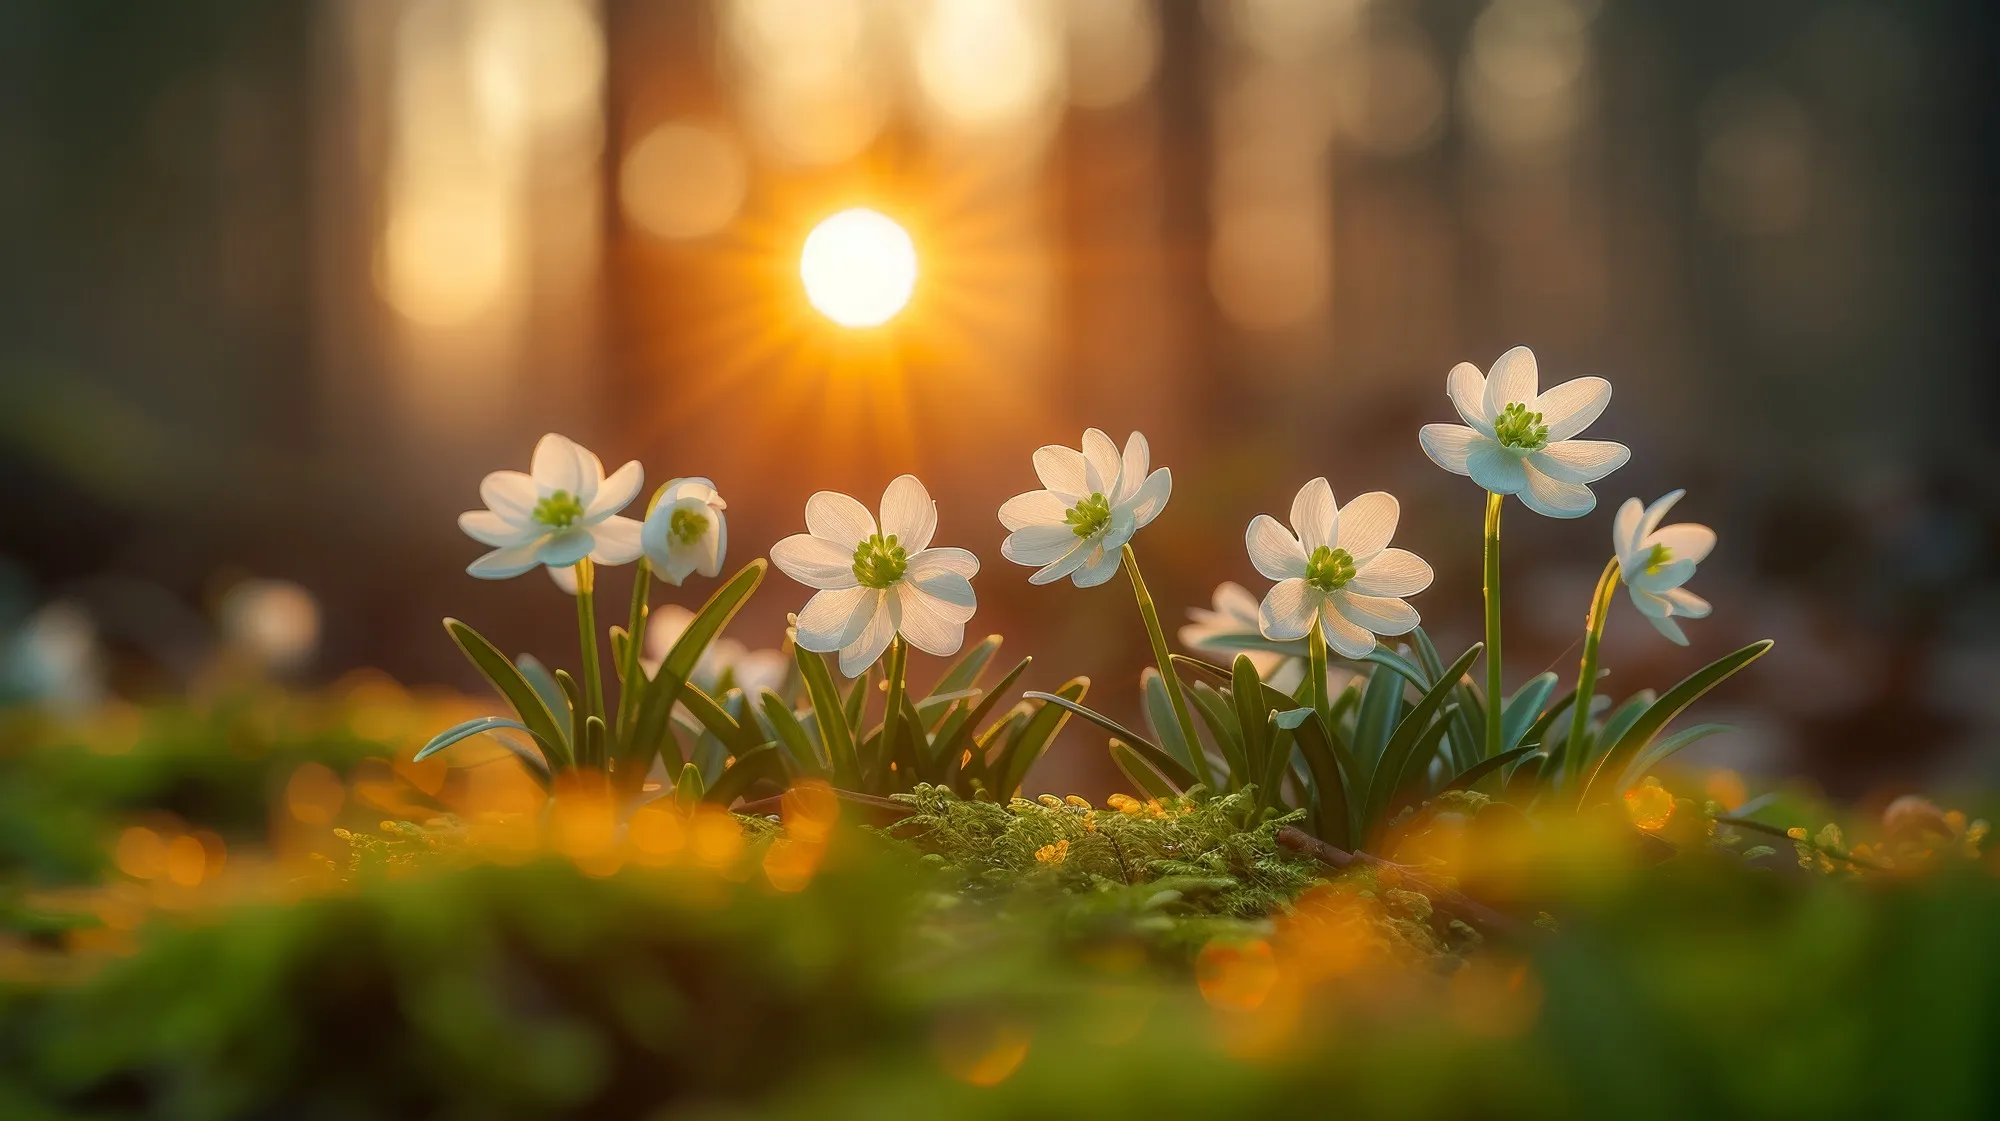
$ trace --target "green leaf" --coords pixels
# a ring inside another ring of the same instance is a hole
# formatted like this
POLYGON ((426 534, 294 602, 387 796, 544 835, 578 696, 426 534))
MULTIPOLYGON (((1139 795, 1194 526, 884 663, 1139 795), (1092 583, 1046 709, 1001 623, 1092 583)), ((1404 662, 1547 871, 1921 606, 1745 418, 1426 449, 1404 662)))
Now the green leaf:
POLYGON ((1520 689, 1508 703, 1503 711, 1502 724, 1502 750, 1510 750, 1524 742, 1522 738, 1542 713, 1543 708, 1559 680, 1554 672, 1545 672, 1532 679, 1520 689))
POLYGON ((607 757, 607 728, 603 718, 592 714, 585 720, 584 753, 591 766, 601 770, 605 765, 607 757))
POLYGON ((1003 643, 1002 635, 992 635, 966 650, 959 658, 940 678, 927 697, 934 698, 941 694, 958 692, 974 688, 979 678, 992 657, 1003 643))
POLYGON ((1447 783, 1442 790, 1470 789, 1487 775, 1499 770, 1507 764, 1541 750, 1539 743, 1531 743, 1494 756, 1482 759, 1471 767, 1460 772, 1447 783))
POLYGON ((955 761, 967 748, 966 737, 974 734, 979 725, 985 721, 1000 699, 1014 684, 1032 662, 1032 657, 1024 657, 991 690, 983 696, 969 714, 949 736, 941 734, 934 740, 933 752, 951 768, 960 766, 955 761))
POLYGON ((1233 666, 1232 698, 1237 716, 1237 725, 1243 741, 1246 772, 1241 778, 1247 783, 1257 783, 1265 771, 1270 749, 1267 715, 1271 708, 1263 704, 1263 684, 1248 654, 1238 654, 1233 666))
POLYGON ((1657 695, 1650 689, 1640 691, 1611 710, 1597 734, 1595 742, 1598 747, 1608 750, 1631 728, 1657 699, 1657 695))
POLYGON ((1150 767, 1157 771, 1181 792, 1195 785, 1196 780, 1191 770, 1174 759, 1160 747, 1119 722, 1062 695, 1031 691, 1023 695, 1028 699, 1059 707, 1084 718, 1104 729, 1144 758, 1150 767))
POLYGON ((822 656, 794 644, 795 661, 801 672, 827 754, 831 762, 835 786, 858 791, 862 779, 859 762, 846 710, 822 656))
POLYGON ((1173 710, 1165 679, 1158 669, 1150 666, 1142 670, 1141 681, 1144 714, 1158 744, 1187 768, 1193 769, 1194 764, 1192 752, 1195 748, 1187 744, 1182 730, 1173 710))
POLYGON ((1766 638, 1748 645, 1710 664, 1677 684, 1646 710, 1600 759, 1578 801, 1580 807, 1617 796, 1618 791, 1609 789, 1630 763, 1673 718, 1701 696, 1770 650, 1774 643, 1766 638))
MULTIPOLYGON (((698 722, 721 742, 731 756, 740 756, 765 742, 754 728, 739 720, 728 712, 724 702, 718 702, 690 681, 684 685, 679 701, 698 722)), ((741 694, 734 692, 730 696, 741 699, 741 694)))
POLYGON ((566 670, 556 669, 553 674, 565 697, 565 709, 569 714, 569 727, 570 742, 575 750, 577 765, 589 765, 587 753, 584 748, 585 742, 585 722, 589 714, 581 688, 574 678, 566 670))
POLYGON ((683 766, 673 794, 676 805, 684 812, 691 812, 700 802, 705 792, 703 778, 699 767, 692 761, 683 766))
POLYGON ((1654 743, 1639 753, 1621 775, 1615 793, 1621 794, 1640 781, 1654 768, 1680 750, 1708 736, 1730 730, 1727 724, 1704 724, 1687 729, 1654 743))
MULTIPOLYGON (((1383 751, 1369 784, 1363 819, 1366 833, 1372 835, 1374 825, 1389 808, 1390 801, 1400 789, 1412 781, 1414 769, 1429 759, 1418 750, 1421 744, 1428 742, 1433 750, 1448 726, 1448 721, 1432 722, 1460 677, 1483 650, 1483 643, 1476 643, 1450 666, 1437 684, 1427 691, 1400 722, 1383 751)), ((1363 695, 1363 718, 1367 718, 1370 699, 1363 695)), ((1399 701, 1402 682, 1397 680, 1394 684, 1399 701)), ((1375 682, 1370 682, 1370 693, 1375 689, 1375 682)))
POLYGON ((1131 783, 1146 796, 1153 799, 1171 798, 1179 792, 1168 779, 1148 763, 1144 758, 1119 739, 1114 738, 1109 741, 1109 751, 1114 762, 1131 783))
POLYGON ((745 795, 756 782, 769 775, 779 761, 778 744, 766 743, 737 756, 733 765, 728 766, 704 792, 701 800, 726 808, 745 795))
POLYGON ((439 733, 413 756, 413 761, 421 761, 455 744, 477 735, 492 734, 492 739, 527 764, 531 772, 546 789, 550 783, 550 765, 548 761, 551 751, 521 722, 500 717, 487 716, 464 721, 439 733), (533 738, 541 754, 535 753, 511 738, 498 735, 500 730, 518 730, 533 738))
POLYGON ((849 729, 857 731, 863 729, 867 708, 867 700, 873 685, 873 675, 875 666, 870 666, 852 682, 841 709, 849 729))
POLYGON ((619 681, 623 683, 624 673, 631 647, 631 636, 622 625, 614 625, 609 628, 610 643, 612 651, 612 667, 619 681))
POLYGON ((456 619, 446 618, 443 623, 448 633, 473 664, 513 707, 525 727, 547 751, 556 752, 549 760, 552 771, 574 766, 575 758, 571 743, 540 696, 515 666, 476 630, 456 619))
POLYGON ((1390 669, 1421 691, 1429 691, 1433 681, 1417 666, 1378 642, 1375 648, 1368 654, 1359 659, 1351 660, 1368 662, 1390 669))
MULTIPOLYGON (((1071 710, 1067 705, 1044 703, 1007 743, 993 769, 998 782, 992 792, 1001 799, 1009 798, 1018 790, 1028 771, 1066 722, 1071 710)), ((1089 680, 1078 676, 1066 683, 1053 694, 1055 700, 1077 704, 1087 691, 1089 680)))
POLYGON ((1329 736, 1318 720, 1305 718, 1315 715, 1312 710, 1302 708, 1279 714, 1281 721, 1298 717, 1292 731, 1312 781, 1313 804, 1311 808, 1315 835, 1335 846, 1349 847, 1352 834, 1350 790, 1356 785, 1353 758, 1343 745, 1329 736))
POLYGON ((621 765, 625 783, 635 786, 642 778, 654 752, 663 750, 671 713, 699 659, 760 584, 768 565, 761 557, 749 563, 716 590, 688 624, 669 651, 653 678, 645 683, 630 742, 621 745, 621 765))
POLYGON ((777 740, 791 756, 794 763, 807 775, 823 778, 829 773, 830 763, 820 756, 805 729, 789 706, 778 694, 767 689, 762 693, 760 700, 763 713, 777 740))
POLYGON ((1380 760, 1393 735, 1402 711, 1405 679, 1389 668, 1379 665, 1368 672, 1368 680, 1362 694, 1352 745, 1353 752, 1362 766, 1372 774, 1378 772, 1380 760))
POLYGON ((541 698, 559 726, 566 726, 571 714, 567 697, 555 676, 546 665, 532 655, 524 653, 515 659, 517 667, 523 677, 541 698))
POLYGON ((1234 705, 1217 690, 1203 682, 1196 682, 1188 692, 1188 697, 1194 709, 1208 729, 1211 738, 1223 755, 1227 775, 1220 776, 1228 790, 1236 790, 1252 779, 1234 705))

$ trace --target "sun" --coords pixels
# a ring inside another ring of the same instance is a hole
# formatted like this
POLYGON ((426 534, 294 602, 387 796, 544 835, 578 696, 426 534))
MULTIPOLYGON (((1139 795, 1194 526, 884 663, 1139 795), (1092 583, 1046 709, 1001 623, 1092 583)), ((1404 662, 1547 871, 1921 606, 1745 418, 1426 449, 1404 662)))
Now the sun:
POLYGON ((918 271, 915 247, 910 235, 892 219, 873 209, 855 208, 838 212, 819 223, 805 239, 800 261, 800 274, 811 305, 837 324, 852 328, 875 327, 887 322, 906 306, 913 292, 918 271))

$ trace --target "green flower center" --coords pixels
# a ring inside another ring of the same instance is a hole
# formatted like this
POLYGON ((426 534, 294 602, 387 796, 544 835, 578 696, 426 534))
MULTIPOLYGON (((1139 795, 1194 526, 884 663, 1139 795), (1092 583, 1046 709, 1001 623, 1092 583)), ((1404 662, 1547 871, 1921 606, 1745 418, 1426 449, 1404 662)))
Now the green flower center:
POLYGON ((669 533, 683 545, 692 545, 701 538, 708 528, 708 521, 693 510, 684 507, 673 510, 669 519, 669 533))
POLYGON ((1647 555, 1644 571, 1646 575, 1657 575, 1672 559, 1672 551, 1663 544, 1655 544, 1647 555))
POLYGON ((1081 500, 1063 515, 1065 522, 1071 525, 1075 534, 1081 538, 1088 538, 1105 527, 1111 518, 1110 502, 1102 492, 1096 492, 1081 500))
POLYGON ((566 490, 558 489, 539 500, 532 512, 533 519, 539 523, 557 529, 567 528, 583 515, 585 510, 580 501, 566 490))
POLYGON ((1356 576, 1356 566, 1350 554, 1343 549, 1322 545, 1317 547, 1308 559, 1305 579, 1312 586, 1324 592, 1336 591, 1348 583, 1356 576))
POLYGON ((855 549, 852 569, 858 582, 864 586, 875 589, 886 589, 901 580, 907 568, 907 556, 894 533, 885 537, 878 533, 861 541, 855 549))
POLYGON ((1538 412, 1530 412, 1525 405, 1517 402, 1508 404, 1497 419, 1495 425, 1495 435, 1503 446, 1526 451, 1539 450, 1547 445, 1548 429, 1543 422, 1543 415, 1538 412))

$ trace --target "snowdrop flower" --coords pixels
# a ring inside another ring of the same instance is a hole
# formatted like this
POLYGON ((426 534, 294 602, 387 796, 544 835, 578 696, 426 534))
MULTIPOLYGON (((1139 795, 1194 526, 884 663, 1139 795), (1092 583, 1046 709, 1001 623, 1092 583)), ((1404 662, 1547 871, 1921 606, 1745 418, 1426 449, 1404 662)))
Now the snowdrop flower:
POLYGON ((1469 477, 1492 494, 1516 495, 1534 512, 1557 518, 1578 518, 1594 509, 1596 498, 1585 484, 1599 480, 1628 461, 1630 450, 1617 442, 1572 439, 1603 413, 1611 397, 1611 384, 1599 377, 1578 378, 1539 393, 1536 359, 1528 347, 1514 347, 1498 358, 1487 378, 1471 363, 1459 363, 1448 375, 1447 392, 1465 424, 1425 424, 1419 440, 1428 457, 1446 470, 1469 477))
POLYGON ((1712 607, 1706 600, 1682 587, 1714 546, 1717 534, 1707 526, 1693 523, 1659 524, 1670 508, 1686 493, 1676 489, 1644 509, 1637 498, 1628 499, 1619 509, 1613 526, 1613 544, 1622 577, 1634 604, 1665 637, 1678 644, 1687 646, 1687 640, 1674 616, 1695 619, 1708 617, 1712 607))
POLYGON ((673 479, 662 490, 644 520, 640 541, 651 569, 676 587, 695 571, 710 579, 720 574, 726 552, 727 528, 723 513, 727 505, 708 478, 694 477, 673 479))
MULTIPOLYGON (((766 649, 752 650, 736 639, 720 636, 702 653, 689 679, 712 696, 726 677, 748 697, 755 699, 765 690, 775 691, 781 688, 787 675, 790 662, 780 651, 766 649)), ((649 677, 655 675, 668 654, 695 617, 692 611, 677 605, 667 605, 653 612, 648 620, 640 663, 649 677)))
POLYGON ((488 509, 462 513, 458 525, 469 537, 495 548, 474 561, 466 571, 485 580, 512 578, 544 564, 554 571, 566 569, 585 559, 612 565, 630 563, 641 555, 640 522, 617 514, 640 493, 644 473, 638 461, 627 462, 607 479, 597 456, 565 437, 552 433, 543 436, 535 448, 530 474, 501 470, 485 476, 479 492, 488 509))
POLYGON ((1034 467, 1045 488, 1015 496, 1002 505, 998 516, 1010 533, 1001 546, 1005 559, 1039 569, 1030 578, 1031 584, 1047 584, 1070 576, 1077 587, 1091 587, 1108 581, 1120 570, 1123 546, 1165 508, 1171 492, 1171 473, 1165 466, 1148 473, 1150 450, 1143 433, 1132 432, 1122 453, 1107 434, 1092 427, 1085 432, 1081 451, 1060 445, 1043 446, 1033 454, 1034 467))
POLYGON ((1384 492, 1362 494, 1340 509, 1325 478, 1314 478, 1299 491, 1292 506, 1290 531, 1270 515, 1259 515, 1249 524, 1245 542, 1254 567, 1276 584, 1262 601, 1259 613, 1260 630, 1269 639, 1285 641, 1307 637, 1317 624, 1331 648, 1350 659, 1365 656, 1376 646, 1376 635, 1404 635, 1420 623, 1418 612, 1401 598, 1425 590, 1434 576, 1428 564, 1407 550, 1388 547, 1400 514, 1396 499, 1384 492))
POLYGON ((1188 611, 1191 622, 1182 626, 1178 633, 1181 644, 1188 649, 1213 655, 1228 663, 1239 653, 1249 656, 1260 677, 1267 680, 1287 662, 1308 655, 1305 641, 1288 643, 1285 652, 1268 648, 1269 640, 1264 640, 1259 622, 1259 600, 1234 581, 1224 581, 1213 592, 1213 608, 1192 607, 1188 611), (1258 640, 1260 644, 1253 645, 1248 640, 1258 640))
POLYGON ((858 678, 879 658, 898 634, 921 650, 940 657, 955 653, 963 643, 964 626, 976 610, 970 579, 980 568, 976 556, 961 548, 929 548, 937 520, 936 506, 919 480, 907 474, 892 480, 882 498, 880 524, 857 499, 826 490, 812 494, 806 506, 807 533, 790 536, 773 546, 770 559, 789 577, 817 590, 796 619, 796 640, 801 649, 821 653, 838 651, 841 673, 858 678))

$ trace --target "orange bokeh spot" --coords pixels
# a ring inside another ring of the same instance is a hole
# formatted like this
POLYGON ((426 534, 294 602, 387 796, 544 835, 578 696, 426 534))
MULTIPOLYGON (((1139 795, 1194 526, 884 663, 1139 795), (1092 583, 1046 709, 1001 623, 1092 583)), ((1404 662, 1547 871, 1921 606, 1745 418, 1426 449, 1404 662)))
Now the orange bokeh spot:
POLYGON ((1212 1007, 1236 1011, 1254 1010, 1265 1002, 1278 978, 1278 969, 1269 942, 1260 939, 1248 942, 1211 941, 1202 950, 1196 962, 1197 983, 1204 998, 1212 1007))
POLYGON ((141 826, 126 828, 120 835, 113 851, 114 862, 121 872, 138 879, 151 879, 162 874, 166 863, 167 846, 164 840, 151 829, 141 826))
POLYGON ((933 1040, 941 1066, 952 1076, 976 1087, 993 1087, 1006 1080, 1021 1066, 1027 1056, 1032 1040, 1032 1031, 1027 1025, 1009 1020, 994 1020, 978 1017, 941 1024, 933 1040))
POLYGON ((344 804, 347 789, 341 778, 329 768, 316 762, 305 762, 294 770, 285 788, 285 803, 290 816, 304 825, 322 826, 332 823, 344 804))

